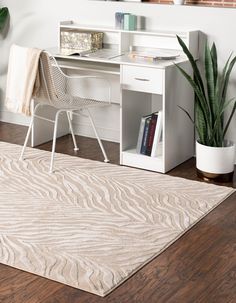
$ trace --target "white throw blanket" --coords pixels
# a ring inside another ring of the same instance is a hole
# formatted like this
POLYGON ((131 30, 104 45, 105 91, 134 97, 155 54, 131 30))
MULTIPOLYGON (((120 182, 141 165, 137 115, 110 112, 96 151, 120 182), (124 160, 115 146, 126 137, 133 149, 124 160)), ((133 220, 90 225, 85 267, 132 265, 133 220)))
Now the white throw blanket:
POLYGON ((7 80, 6 97, 6 106, 8 110, 19 113, 22 113, 26 115, 31 115, 30 106, 35 85, 38 71, 39 59, 42 50, 34 48, 24 48, 13 44, 10 50, 8 70, 7 80))

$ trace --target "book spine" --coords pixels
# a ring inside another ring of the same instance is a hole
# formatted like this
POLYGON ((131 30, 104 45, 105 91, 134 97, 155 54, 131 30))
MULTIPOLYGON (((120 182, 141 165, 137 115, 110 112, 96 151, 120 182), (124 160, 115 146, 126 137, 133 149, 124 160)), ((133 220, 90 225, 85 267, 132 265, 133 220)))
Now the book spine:
POLYGON ((155 131, 156 127, 157 119, 157 115, 155 114, 153 114, 151 120, 149 128, 148 139, 148 141, 146 151, 146 155, 151 156, 152 147, 154 138, 155 131))
POLYGON ((144 131, 146 118, 142 117, 141 120, 140 125, 138 138, 137 143, 136 151, 137 153, 141 153, 142 140, 143 138, 144 131))
POLYGON ((161 110, 158 114, 158 116, 157 120, 155 133, 154 138, 151 154, 151 157, 157 157, 160 152, 160 144, 162 129, 163 128, 162 125, 163 124, 162 120, 162 112, 161 110))
POLYGON ((149 124, 150 126, 151 117, 148 117, 145 122, 144 132, 143 137, 141 149, 141 154, 145 155, 146 153, 146 151, 148 140, 149 124))

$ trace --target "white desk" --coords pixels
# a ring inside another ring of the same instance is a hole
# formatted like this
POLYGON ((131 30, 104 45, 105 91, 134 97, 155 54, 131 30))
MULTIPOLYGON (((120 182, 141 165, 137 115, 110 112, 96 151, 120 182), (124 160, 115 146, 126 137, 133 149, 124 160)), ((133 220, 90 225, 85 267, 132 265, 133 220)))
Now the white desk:
POLYGON ((110 59, 93 57, 91 58, 76 56, 61 56, 58 48, 49 50, 57 59, 61 67, 66 71, 81 74, 99 74, 107 78, 111 81, 113 90, 112 101, 120 107, 120 164, 156 171, 164 173, 168 171, 193 156, 194 152, 194 128, 190 121, 182 111, 178 108, 178 105, 184 107, 193 115, 194 96, 192 90, 175 66, 174 63, 178 64, 190 73, 190 66, 180 47, 177 42, 176 34, 180 35, 192 52, 197 58, 197 51, 198 31, 135 31, 131 32, 118 30, 111 28, 88 26, 82 26, 72 22, 61 22, 60 31, 66 28, 84 29, 102 31, 105 33, 104 42, 107 48, 112 48, 117 47, 122 56, 110 59), (151 157, 135 153, 141 117, 159 110, 163 110, 163 143, 161 153, 158 157, 151 157), (130 44, 137 49, 142 49, 145 45, 153 49, 157 46, 167 49, 179 50, 180 56, 174 60, 160 60, 153 62, 142 59, 132 58, 128 55, 128 51, 130 44))

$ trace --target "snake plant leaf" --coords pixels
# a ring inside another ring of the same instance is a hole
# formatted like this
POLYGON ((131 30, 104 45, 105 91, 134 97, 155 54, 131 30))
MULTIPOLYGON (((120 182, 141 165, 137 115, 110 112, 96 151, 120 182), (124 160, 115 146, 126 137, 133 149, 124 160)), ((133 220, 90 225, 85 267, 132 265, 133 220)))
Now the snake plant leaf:
MULTIPOLYGON (((195 93, 195 100, 194 115, 197 127, 196 129, 198 133, 199 139, 198 139, 201 144, 205 144, 205 142, 208 142, 208 133, 207 124, 204 118, 204 116, 203 111, 200 105, 200 102, 195 93)), ((194 77, 194 82, 195 80, 195 75, 194 77)))
POLYGON ((208 97, 210 108, 209 114, 210 124, 215 119, 217 108, 217 102, 215 102, 215 87, 214 72, 214 68, 211 53, 211 52, 209 47, 207 43, 205 46, 205 76, 206 80, 208 97))
MULTIPOLYGON (((191 64, 194 76, 194 81, 198 86, 204 97, 204 101, 206 104, 208 115, 210 115, 210 120, 211 118, 211 110, 209 102, 205 92, 204 83, 197 65, 191 53, 188 49, 186 45, 182 39, 177 35, 178 42, 179 42, 184 52, 188 58, 190 63, 191 64)), ((209 122, 212 123, 212 121, 209 122)), ((205 107, 204 104, 203 106, 205 107)))
MULTIPOLYGON (((224 103, 223 101, 222 103, 222 95, 224 79, 225 75, 221 74, 223 75, 218 74, 217 81, 215 89, 215 97, 218 103, 219 107, 219 108, 223 108, 222 107, 224 103)), ((223 129, 223 119, 221 119, 221 126, 223 129)))
POLYGON ((2 8, 0 8, 0 33, 3 30, 9 17, 9 12, 8 8, 4 7, 2 8))
POLYGON ((201 113, 196 121, 196 123, 200 132, 199 135, 201 142, 208 142, 209 135, 207 134, 211 132, 211 123, 209 123, 209 118, 208 120, 209 114, 208 109, 206 105, 205 98, 198 86, 194 81, 181 67, 177 66, 177 67, 192 87, 195 93, 196 97, 195 96, 196 103, 199 108, 197 111, 201 113))
POLYGON ((236 101, 234 97, 226 102, 225 103, 217 114, 217 117, 216 117, 214 126, 212 132, 212 136, 215 137, 216 137, 216 146, 223 146, 224 138, 225 135, 223 129, 221 122, 224 115, 224 113, 227 107, 234 101, 234 102, 236 101))
POLYGON ((227 132, 232 119, 235 113, 236 109, 236 102, 235 102, 232 110, 227 122, 226 121, 226 125, 224 129, 223 135, 225 136, 227 132))
POLYGON ((236 55, 231 61, 229 64, 228 68, 226 68, 226 72, 224 81, 223 85, 222 98, 222 102, 225 102, 227 92, 229 81, 229 80, 231 73, 236 61, 236 55))
POLYGON ((197 85, 193 79, 192 79, 190 75, 186 73, 184 69, 183 69, 179 66, 176 63, 175 65, 183 75, 192 87, 196 95, 203 112, 205 121, 207 121, 209 111, 208 110, 205 103, 205 97, 202 92, 198 85, 198 83, 197 85))
MULTIPOLYGON (((196 100, 195 107, 195 118, 197 127, 196 128, 199 138, 199 143, 200 143, 205 145, 208 140, 208 132, 205 119, 204 118, 203 110, 201 108, 199 104, 198 100, 196 100)), ((195 98, 197 98, 196 96, 195 98)))
POLYGON ((217 116, 214 122, 213 128, 211 134, 212 143, 211 145, 216 147, 220 147, 223 146, 224 138, 223 130, 221 122, 223 117, 224 113, 222 110, 221 112, 217 113, 217 116))
POLYGON ((179 108, 184 112, 185 112, 185 113, 188 117, 192 123, 193 123, 196 128, 199 134, 200 133, 201 133, 199 129, 198 130, 198 126, 195 122, 191 116, 188 111, 181 106, 178 105, 179 108))
MULTIPOLYGON (((223 68, 222 74, 218 74, 217 84, 216 89, 216 94, 217 102, 222 106, 223 106, 226 100, 225 96, 225 92, 224 88, 225 84, 226 74, 228 70, 228 68, 232 55, 232 53, 231 53, 226 62, 223 68)), ((224 125, 224 116, 222 116, 221 122, 221 126, 223 129, 224 125)))
POLYGON ((178 105, 179 108, 186 113, 186 114, 192 123, 195 124, 195 122, 187 110, 182 107, 183 106, 178 105))
POLYGON ((218 72, 218 65, 217 60, 218 62, 217 55, 217 51, 215 43, 214 42, 211 48, 211 55, 213 66, 214 78, 214 82, 215 88, 217 84, 218 72))
POLYGON ((222 74, 218 74, 216 90, 216 96, 220 103, 224 103, 225 101, 226 100, 222 97, 223 95, 224 85, 225 81, 226 73, 227 72, 229 63, 232 56, 232 53, 231 53, 226 62, 223 68, 222 74))
POLYGON ((205 91, 203 82, 201 76, 200 72, 196 63, 191 53, 188 49, 186 45, 182 39, 177 35, 177 37, 178 41, 182 48, 184 52, 188 58, 191 65, 196 78, 196 84, 197 82, 199 86, 202 91, 202 92, 205 96, 205 91))
MULTIPOLYGON (((223 69, 222 75, 223 83, 224 83, 226 75, 230 61, 232 57, 232 53, 231 53, 226 62, 223 69)), ((222 87, 222 92, 223 90, 223 85, 222 87)))

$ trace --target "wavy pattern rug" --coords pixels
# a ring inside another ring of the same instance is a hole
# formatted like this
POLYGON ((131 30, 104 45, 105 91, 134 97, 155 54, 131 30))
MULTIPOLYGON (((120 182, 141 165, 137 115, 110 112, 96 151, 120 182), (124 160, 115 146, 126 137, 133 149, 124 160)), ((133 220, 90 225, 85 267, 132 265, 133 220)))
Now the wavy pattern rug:
POLYGON ((53 175, 48 174, 50 152, 28 148, 26 154, 27 160, 21 162, 17 160, 22 147, 1 142, 0 147, 0 262, 101 296, 106 295, 166 248, 234 191, 232 189, 200 183, 139 170, 91 161, 65 155, 57 154, 55 164, 58 169, 53 175))

